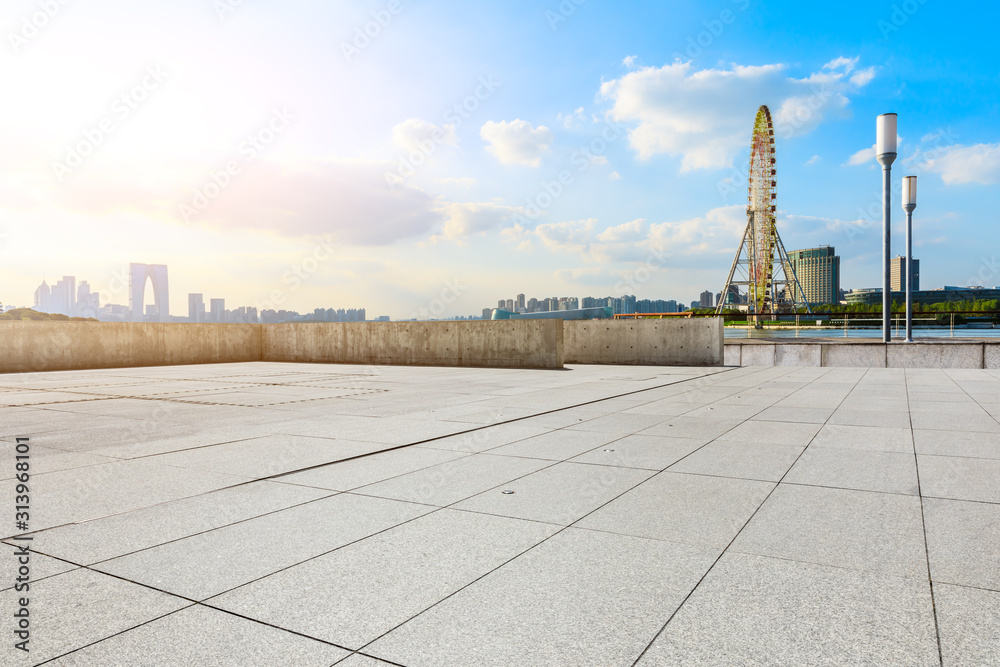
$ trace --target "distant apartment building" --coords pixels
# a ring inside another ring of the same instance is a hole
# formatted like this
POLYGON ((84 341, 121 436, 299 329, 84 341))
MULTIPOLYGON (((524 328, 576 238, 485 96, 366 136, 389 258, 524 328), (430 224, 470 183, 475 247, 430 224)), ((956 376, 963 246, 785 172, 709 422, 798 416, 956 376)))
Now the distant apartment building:
POLYGON ((199 293, 188 293, 188 316, 189 322, 193 323, 206 322, 206 317, 204 299, 203 294, 199 293))
POLYGON ((221 323, 225 322, 225 299, 210 299, 210 321, 214 323, 221 323))
MULTIPOLYGON (((892 291, 896 291, 905 292, 907 279, 906 262, 906 258, 902 256, 898 256, 890 259, 890 287, 892 291)), ((919 291, 919 259, 913 259, 913 280, 912 291, 919 291)))
POLYGON ((788 253, 789 262, 801 288, 801 294, 796 287, 792 286, 795 300, 813 304, 835 304, 840 302, 840 257, 835 254, 835 248, 831 246, 821 246, 819 247, 792 251, 788 253))
POLYGON ((714 294, 710 291, 706 290, 700 294, 698 307, 703 308, 710 308, 714 306, 714 294))
POLYGON ((98 318, 100 311, 99 293, 92 292, 88 281, 81 281, 78 285, 74 315, 79 317, 98 318))

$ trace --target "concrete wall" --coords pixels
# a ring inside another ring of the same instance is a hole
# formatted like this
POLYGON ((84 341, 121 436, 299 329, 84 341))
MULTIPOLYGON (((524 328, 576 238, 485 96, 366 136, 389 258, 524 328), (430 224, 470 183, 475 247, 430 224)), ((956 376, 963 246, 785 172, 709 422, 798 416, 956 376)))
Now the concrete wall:
POLYGON ((721 318, 565 321, 565 363, 592 364, 715 366, 724 364, 723 325, 721 318))
POLYGON ((563 368, 563 329, 561 320, 508 320, 503 321, 354 323, 309 323, 263 325, 262 361, 324 362, 385 365, 421 365, 519 368, 563 368))
POLYGON ((243 324, 185 324, 40 322, 0 322, 0 373, 258 361, 328 362, 357 364, 467 366, 519 368, 563 368, 563 332, 562 321, 550 321, 377 323, 243 324))
POLYGON ((824 367, 908 368, 993 369, 1000 368, 1000 342, 965 341, 953 342, 921 341, 909 344, 900 342, 887 345, 881 342, 853 341, 838 342, 826 341, 807 342, 803 341, 787 342, 733 341, 726 343, 726 365, 759 366, 781 366, 786 365, 824 367))
POLYGON ((261 360, 261 325, 245 324, 151 324, 70 322, 0 322, 0 372, 25 372, 253 361, 261 360))

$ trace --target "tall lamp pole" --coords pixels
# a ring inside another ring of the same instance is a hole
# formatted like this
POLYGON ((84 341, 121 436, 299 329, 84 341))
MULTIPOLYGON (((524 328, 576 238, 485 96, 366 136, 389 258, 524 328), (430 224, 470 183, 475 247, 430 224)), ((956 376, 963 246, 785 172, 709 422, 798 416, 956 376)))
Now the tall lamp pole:
POLYGON ((913 272, 912 247, 912 213, 916 207, 917 187, 917 176, 905 176, 902 183, 902 202, 906 215, 906 342, 913 342, 912 335, 912 294, 913 272))
POLYGON ((890 276, 891 198, 891 166, 897 155, 897 113, 888 113, 877 116, 876 158, 883 168, 883 341, 887 343, 891 341, 891 305, 890 276))

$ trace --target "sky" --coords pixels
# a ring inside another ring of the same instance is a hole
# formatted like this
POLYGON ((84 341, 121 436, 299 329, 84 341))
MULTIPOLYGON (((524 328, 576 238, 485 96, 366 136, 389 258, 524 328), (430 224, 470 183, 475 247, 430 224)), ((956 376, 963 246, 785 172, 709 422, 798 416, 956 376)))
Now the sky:
POLYGON ((475 315, 504 297, 635 296, 691 302, 704 290, 721 291, 744 227, 750 138, 756 109, 766 103, 776 121, 778 231, 787 250, 831 244, 842 258, 842 288, 878 287, 881 276, 881 174, 874 158, 875 118, 879 113, 899 113, 899 157, 893 168, 893 255, 903 253, 905 219, 898 196, 902 176, 917 174, 919 199, 914 216, 914 256, 921 260, 921 288, 1000 283, 1000 237, 996 202, 1000 175, 1000 57, 995 31, 1000 5, 974 2, 975 10, 938 0, 846 0, 836 5, 754 0, 666 2, 343 0, 7 0, 0 12, 0 90, 0 303, 31 306, 35 287, 69 274, 88 281, 104 302, 126 304, 129 262, 169 265, 171 314, 186 315, 189 291, 227 300, 225 305, 310 311, 315 307, 358 308, 397 319, 475 315))

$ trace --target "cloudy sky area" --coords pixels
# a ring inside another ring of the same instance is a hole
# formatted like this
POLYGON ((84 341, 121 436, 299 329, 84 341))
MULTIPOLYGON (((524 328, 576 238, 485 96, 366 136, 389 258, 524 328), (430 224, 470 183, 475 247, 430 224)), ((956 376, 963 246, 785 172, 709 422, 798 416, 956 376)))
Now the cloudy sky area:
MULTIPOLYGON (((6 93, 0 112, 0 302, 28 306, 39 282, 74 274, 118 304, 129 300, 120 278, 129 262, 168 264, 172 313, 185 315, 188 291, 227 299, 227 306, 366 307, 370 316, 411 317, 446 292, 449 315, 469 315, 521 292, 537 297, 622 295, 691 301, 704 289, 720 290, 745 222, 746 170, 754 111, 769 104, 777 125, 779 231, 788 249, 830 244, 842 255, 844 288, 876 286, 880 275, 880 177, 873 155, 876 114, 897 111, 901 144, 893 181, 913 172, 921 177, 915 243, 923 288, 978 282, 1000 286, 996 196, 1000 175, 1000 61, 993 32, 1000 8, 978 2, 975 18, 942 2, 853 0, 813 9, 792 1, 604 2, 598 0, 469 2, 253 0, 8 0, 1 11, 0 85, 6 93)), ((894 254, 903 251, 902 214, 896 197, 894 254)))

